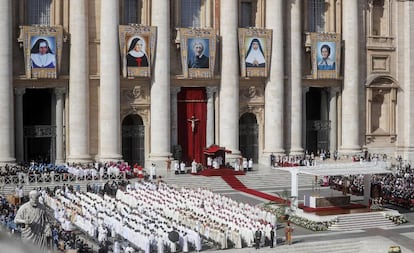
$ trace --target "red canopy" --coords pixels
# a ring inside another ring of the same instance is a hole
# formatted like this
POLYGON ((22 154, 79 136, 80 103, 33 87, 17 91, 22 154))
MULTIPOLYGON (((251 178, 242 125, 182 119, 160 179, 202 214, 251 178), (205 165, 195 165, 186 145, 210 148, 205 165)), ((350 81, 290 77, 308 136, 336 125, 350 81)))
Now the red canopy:
POLYGON ((221 166, 224 166, 225 164, 225 153, 231 153, 231 151, 217 145, 214 144, 209 147, 204 149, 204 153, 205 157, 204 161, 203 161, 206 166, 207 162, 207 157, 213 157, 211 158, 221 157, 223 158, 222 162, 223 162, 221 166))
POLYGON ((204 154, 207 155, 216 155, 218 153, 223 152, 227 153, 231 153, 231 150, 227 150, 223 147, 221 147, 217 145, 214 144, 209 147, 204 149, 204 154))

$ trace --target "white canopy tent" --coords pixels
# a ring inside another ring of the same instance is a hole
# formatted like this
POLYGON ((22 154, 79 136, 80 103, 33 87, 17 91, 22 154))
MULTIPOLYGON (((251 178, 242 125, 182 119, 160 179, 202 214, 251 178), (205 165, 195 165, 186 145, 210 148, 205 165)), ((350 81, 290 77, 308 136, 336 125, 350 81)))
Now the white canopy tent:
POLYGON ((369 202, 371 185, 370 183, 371 179, 371 175, 376 174, 385 174, 392 173, 391 166, 385 162, 340 162, 336 163, 326 163, 314 166, 305 166, 283 167, 276 167, 275 169, 291 172, 291 195, 294 200, 292 204, 292 208, 298 207, 298 174, 305 174, 317 176, 321 176, 356 175, 364 175, 364 204, 368 205, 369 202))

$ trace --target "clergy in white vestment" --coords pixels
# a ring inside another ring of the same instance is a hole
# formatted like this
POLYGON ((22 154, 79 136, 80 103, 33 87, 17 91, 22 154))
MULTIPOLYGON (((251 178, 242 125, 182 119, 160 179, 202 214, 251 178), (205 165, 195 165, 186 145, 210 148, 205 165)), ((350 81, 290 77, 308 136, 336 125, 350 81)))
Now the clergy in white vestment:
POLYGON ((150 180, 152 180, 156 179, 156 165, 153 163, 152 162, 150 169, 150 180))
POLYGON ((118 240, 115 240, 114 244, 113 245, 113 253, 121 253, 121 248, 120 244, 118 240))
POLYGON ((129 245, 124 249, 124 253, 134 253, 134 249, 129 245))
POLYGON ((187 233, 184 233, 183 237, 183 241, 182 252, 187 253, 185 252, 189 252, 188 243, 188 237, 187 233))
POLYGON ((253 160, 251 157, 248 162, 248 169, 250 172, 253 168, 253 160))
POLYGON ((195 239, 195 248, 197 252, 200 252, 202 248, 202 246, 201 237, 199 233, 197 233, 195 239))
POLYGON ((213 160, 213 167, 214 169, 218 169, 219 168, 219 164, 216 158, 214 159, 213 160))
POLYGON ((176 242, 174 242, 170 241, 170 252, 173 253, 177 252, 176 242))
POLYGON ((197 162, 194 160, 193 160, 191 165, 192 167, 192 171, 191 172, 192 174, 196 174, 197 172, 197 162))
POLYGON ((164 241, 161 235, 157 237, 157 253, 164 253, 164 241))
POLYGON ((208 167, 212 167, 212 159, 209 155, 207 158, 207 165, 208 167))
POLYGON ((234 169, 235 171, 239 171, 239 163, 237 159, 234 161, 234 169))
POLYGON ((175 174, 179 174, 180 165, 178 161, 174 161, 174 172, 175 174))
POLYGON ((181 174, 185 174, 185 164, 183 160, 180 164, 180 168, 181 174))
POLYGON ((98 241, 101 243, 106 241, 107 239, 107 229, 102 225, 100 225, 98 229, 98 241))

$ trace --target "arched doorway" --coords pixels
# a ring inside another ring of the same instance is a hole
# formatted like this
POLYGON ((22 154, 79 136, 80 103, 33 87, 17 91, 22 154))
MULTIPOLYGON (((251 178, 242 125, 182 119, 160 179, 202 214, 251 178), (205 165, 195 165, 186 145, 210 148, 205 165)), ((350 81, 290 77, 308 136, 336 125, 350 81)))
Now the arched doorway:
POLYGON ((239 146, 242 156, 248 158, 252 158, 254 162, 258 163, 258 126, 256 116, 252 113, 246 113, 241 116, 239 123, 239 146))
POLYGON ((124 161, 125 161, 132 165, 136 163, 140 165, 145 166, 145 144, 144 142, 145 130, 142 119, 139 115, 131 114, 124 118, 122 125, 122 153, 124 161))
POLYGON ((23 112, 24 146, 24 160, 29 162, 33 160, 37 162, 46 163, 54 162, 55 158, 55 147, 56 127, 52 123, 52 89, 27 89, 23 97, 23 112))

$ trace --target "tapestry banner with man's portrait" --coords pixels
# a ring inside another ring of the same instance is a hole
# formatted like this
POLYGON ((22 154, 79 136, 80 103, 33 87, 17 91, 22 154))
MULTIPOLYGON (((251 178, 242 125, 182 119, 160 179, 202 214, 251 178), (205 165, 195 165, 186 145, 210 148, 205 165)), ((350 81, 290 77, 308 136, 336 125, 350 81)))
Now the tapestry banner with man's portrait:
POLYGON ((180 28, 181 53, 182 69, 184 78, 213 78, 214 74, 216 51, 216 46, 217 40, 215 30, 211 28, 180 28))
POLYGON ((334 33, 311 33, 310 37, 312 42, 312 75, 314 79, 338 79, 340 74, 341 50, 341 39, 340 34, 334 33))
POLYGON ((60 26, 20 26, 21 32, 19 41, 23 42, 26 78, 39 78, 56 79, 60 71, 63 40, 63 28, 60 26))
POLYGON ((270 66, 272 38, 272 30, 267 29, 249 28, 239 28, 238 33, 239 45, 239 49, 241 72, 241 77, 267 77, 269 72, 270 66))
POLYGON ((151 66, 153 66, 155 57, 156 35, 157 27, 137 25, 119 25, 119 36, 122 67, 122 73, 124 78, 145 77, 151 77, 151 66))

